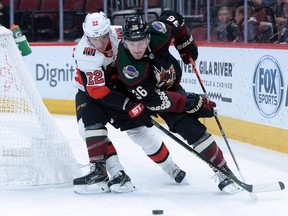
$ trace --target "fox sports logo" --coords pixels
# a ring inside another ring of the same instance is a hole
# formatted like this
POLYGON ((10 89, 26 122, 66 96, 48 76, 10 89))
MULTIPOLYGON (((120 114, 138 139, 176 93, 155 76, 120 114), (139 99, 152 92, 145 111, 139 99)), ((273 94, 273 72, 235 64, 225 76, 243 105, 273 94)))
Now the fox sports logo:
POLYGON ((275 116, 278 112, 280 108, 283 99, 284 89, 284 83, 282 74, 280 66, 276 59, 271 56, 267 55, 261 58, 257 63, 253 78, 253 91, 255 103, 258 110, 263 116, 267 118, 271 118, 275 116))

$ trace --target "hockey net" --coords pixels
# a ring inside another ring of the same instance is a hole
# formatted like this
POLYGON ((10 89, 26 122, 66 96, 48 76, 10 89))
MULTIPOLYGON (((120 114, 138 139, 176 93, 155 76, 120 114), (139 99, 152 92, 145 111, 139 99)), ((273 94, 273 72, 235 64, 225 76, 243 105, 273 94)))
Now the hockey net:
POLYGON ((64 185, 71 184, 74 177, 79 175, 76 162, 69 143, 63 135, 45 106, 33 80, 24 62, 10 30, 0 26, 0 140, 0 188, 26 188, 30 186, 41 186, 64 185))

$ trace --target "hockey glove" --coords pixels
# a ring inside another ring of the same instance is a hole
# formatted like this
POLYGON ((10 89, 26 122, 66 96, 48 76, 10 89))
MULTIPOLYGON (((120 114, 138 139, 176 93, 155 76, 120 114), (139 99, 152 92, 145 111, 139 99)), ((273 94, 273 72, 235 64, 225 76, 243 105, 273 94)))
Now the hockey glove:
POLYGON ((203 117, 212 117, 214 116, 214 112, 213 108, 216 107, 216 103, 203 96, 196 94, 192 93, 192 94, 187 95, 187 100, 185 108, 184 108, 187 113, 191 114, 195 114, 198 118, 203 117))
POLYGON ((193 36, 189 34, 187 34, 181 39, 174 42, 175 44, 175 46, 178 51, 180 55, 180 56, 185 64, 189 64, 190 62, 189 58, 192 57, 193 60, 196 61, 198 57, 198 47, 194 40, 193 41, 193 36))
POLYGON ((144 107, 143 104, 139 103, 137 103, 137 104, 133 102, 129 99, 127 98, 124 104, 123 109, 128 112, 129 116, 132 118, 134 118, 140 115, 142 115, 140 114, 144 111, 144 107))
POLYGON ((141 121, 148 127, 152 127, 153 125, 151 121, 151 116, 157 117, 157 115, 156 113, 152 111, 147 108, 145 108, 143 104, 139 103, 137 103, 137 104, 133 102, 127 98, 126 100, 127 100, 125 107, 124 105, 125 109, 123 110, 126 110, 131 118, 141 118, 141 121))
POLYGON ((156 113, 152 111, 147 108, 145 108, 144 111, 142 111, 141 115, 137 118, 141 118, 142 122, 144 122, 146 127, 152 127, 153 125, 151 121, 151 116, 157 117, 157 114, 156 113))
POLYGON ((150 117, 151 115, 157 117, 157 114, 155 112, 151 111, 148 109, 147 108, 145 109, 144 105, 141 103, 135 103, 128 98, 126 98, 126 99, 123 106, 123 110, 128 112, 129 116, 132 118, 133 118, 137 117, 141 115, 145 115, 150 117))

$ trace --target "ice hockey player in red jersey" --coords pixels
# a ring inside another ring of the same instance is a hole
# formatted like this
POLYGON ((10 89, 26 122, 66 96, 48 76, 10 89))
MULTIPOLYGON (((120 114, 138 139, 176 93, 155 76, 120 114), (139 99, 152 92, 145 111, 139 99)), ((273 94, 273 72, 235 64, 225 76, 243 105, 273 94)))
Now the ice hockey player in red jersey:
MULTIPOLYGON (((176 48, 185 64, 190 64, 189 58, 197 59, 198 55, 198 48, 192 36, 188 33, 182 16, 178 13, 172 10, 168 10, 163 12, 159 18, 151 23, 147 24, 141 16, 130 16, 126 18, 123 30, 123 41, 119 46, 117 58, 117 69, 120 75, 120 78, 130 92, 134 95, 134 99, 141 103, 147 108, 154 111, 165 120, 171 131, 179 134, 200 154, 206 159, 233 175, 232 171, 228 167, 221 150, 216 143, 211 135, 207 132, 206 128, 199 120, 200 117, 213 117, 213 109, 217 104, 205 97, 195 93, 187 94, 180 84, 182 72, 178 62, 169 51, 170 44, 173 39, 176 48)), ((233 193, 241 190, 239 187, 219 172, 214 172, 219 181, 218 186, 220 190, 229 193, 233 193)))
POLYGON ((86 142, 89 158, 91 165, 90 172, 85 176, 74 179, 74 189, 76 193, 88 194, 111 191, 116 192, 131 192, 135 188, 119 161, 116 150, 108 137, 108 132, 105 124, 110 123, 115 127, 127 132, 128 136, 143 149, 149 158, 160 166, 175 182, 180 183, 185 177, 186 173, 177 166, 170 155, 169 151, 166 146, 154 133, 150 128, 146 128, 152 126, 150 117, 151 111, 145 110, 141 104, 137 104, 130 100, 126 95, 114 90, 117 86, 116 78, 117 74, 113 68, 118 50, 120 39, 116 31, 117 29, 110 25, 110 21, 103 12, 97 13, 87 14, 83 24, 84 35, 74 49, 73 56, 75 60, 77 69, 74 80, 78 90, 76 97, 76 105, 77 119, 80 133, 86 142))

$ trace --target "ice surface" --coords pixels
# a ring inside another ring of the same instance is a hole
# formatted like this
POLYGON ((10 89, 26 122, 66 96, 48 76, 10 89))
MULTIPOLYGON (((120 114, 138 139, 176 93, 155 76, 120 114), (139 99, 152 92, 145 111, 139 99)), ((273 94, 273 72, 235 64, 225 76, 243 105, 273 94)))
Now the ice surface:
MULTIPOLYGON (((207 165, 155 128, 168 147, 172 156, 179 166, 187 172, 186 183, 177 184, 144 154, 141 148, 132 142, 125 133, 108 126, 109 136, 116 147, 122 164, 137 188, 135 192, 124 194, 109 193, 94 195, 76 195, 71 187, 17 191, 5 190, 0 191, 0 216, 107 216, 145 216, 152 215, 152 209, 164 209, 164 216, 259 216, 288 216, 288 197, 287 188, 283 191, 257 194, 259 201, 252 202, 247 192, 242 192, 232 195, 223 194, 218 190, 217 185, 211 178, 214 174, 207 165)), ((288 186, 288 155, 228 139, 245 180, 249 183, 258 183, 274 181, 282 181, 288 186)), ((86 164, 88 160, 85 144, 79 136, 75 116, 54 115, 56 122, 70 141, 74 153, 79 163, 86 164)), ((237 174, 237 170, 234 164, 222 137, 214 136, 223 151, 231 169, 237 174)))

